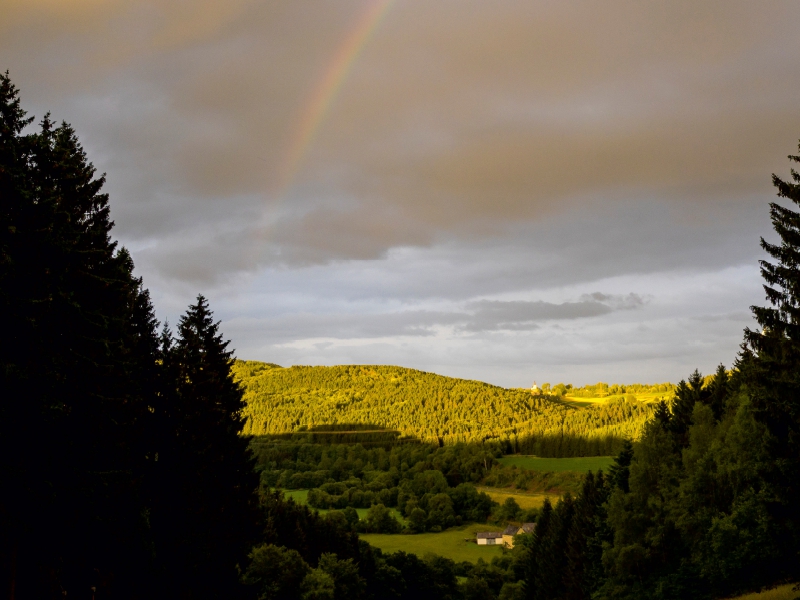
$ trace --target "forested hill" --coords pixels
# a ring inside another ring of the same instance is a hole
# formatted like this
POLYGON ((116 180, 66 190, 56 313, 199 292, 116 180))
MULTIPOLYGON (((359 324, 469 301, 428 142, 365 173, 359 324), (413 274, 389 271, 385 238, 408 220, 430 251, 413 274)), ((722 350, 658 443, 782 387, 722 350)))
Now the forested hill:
POLYGON ((504 388, 477 381, 452 378, 395 366, 280 367, 276 365, 251 361, 237 361, 233 371, 244 387, 246 404, 244 433, 256 435, 286 433, 322 425, 339 424, 372 424, 400 431, 403 435, 446 443, 478 441, 489 438, 508 440, 519 450, 546 455, 554 452, 541 447, 543 443, 552 445, 555 440, 571 439, 573 448, 566 454, 609 452, 624 437, 637 438, 644 422, 653 413, 653 405, 628 396, 580 409, 560 401, 557 396, 533 395, 528 390, 504 388))

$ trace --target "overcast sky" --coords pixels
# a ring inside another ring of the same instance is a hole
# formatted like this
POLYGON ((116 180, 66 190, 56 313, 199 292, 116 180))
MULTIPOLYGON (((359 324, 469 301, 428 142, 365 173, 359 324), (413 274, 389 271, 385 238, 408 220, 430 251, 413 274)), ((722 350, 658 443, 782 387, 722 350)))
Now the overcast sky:
POLYGON ((392 363, 500 384, 678 381, 696 367, 705 372, 733 362, 753 304, 765 302, 758 271, 759 236, 770 236, 771 173, 786 176, 800 137, 800 10, 796 1, 753 1, 322 0, 0 0, 0 70, 8 69, 28 112, 39 118, 46 112, 75 126, 91 160, 107 176, 116 236, 131 250, 161 318, 174 322, 199 291, 206 295, 240 358, 292 364, 392 363))

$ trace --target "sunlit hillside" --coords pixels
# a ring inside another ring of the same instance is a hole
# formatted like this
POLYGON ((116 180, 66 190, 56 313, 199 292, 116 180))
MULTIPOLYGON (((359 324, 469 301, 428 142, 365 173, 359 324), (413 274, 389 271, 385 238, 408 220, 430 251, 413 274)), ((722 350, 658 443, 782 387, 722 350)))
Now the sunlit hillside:
POLYGON ((486 439, 508 440, 513 450, 554 455, 607 454, 622 437, 636 438, 644 422, 653 410, 652 404, 639 401, 632 395, 605 399, 604 403, 583 407, 574 405, 571 400, 521 389, 508 389, 476 381, 459 379, 393 366, 280 367, 276 365, 251 361, 237 361, 234 371, 244 387, 247 405, 245 433, 257 435, 286 433, 331 424, 370 424, 399 431, 402 435, 443 443, 480 441, 486 439), (541 444, 564 444, 568 442, 576 447, 569 451, 546 449, 541 444))

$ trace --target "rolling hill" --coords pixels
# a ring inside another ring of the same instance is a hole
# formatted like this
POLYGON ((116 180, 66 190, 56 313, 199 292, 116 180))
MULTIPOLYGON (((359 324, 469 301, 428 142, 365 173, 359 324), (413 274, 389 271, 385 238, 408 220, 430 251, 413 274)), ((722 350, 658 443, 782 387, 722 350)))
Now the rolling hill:
MULTIPOLYGON (((504 388, 477 381, 458 379, 401 367, 352 365, 328 367, 296 366, 285 368, 273 364, 250 361, 237 361, 234 366, 235 375, 245 390, 246 410, 245 434, 254 435, 284 434, 327 425, 373 426, 395 430, 404 435, 442 444, 479 441, 487 439, 509 440, 514 450, 545 455, 560 455, 552 452, 533 452, 532 443, 538 442, 540 451, 543 439, 557 444, 562 440, 582 440, 590 445, 587 455, 607 452, 606 446, 624 437, 637 438, 643 424, 653 411, 653 403, 639 401, 631 394, 581 407, 555 396, 531 394, 529 390, 504 388)), ((566 455, 581 455, 577 449, 566 455)))

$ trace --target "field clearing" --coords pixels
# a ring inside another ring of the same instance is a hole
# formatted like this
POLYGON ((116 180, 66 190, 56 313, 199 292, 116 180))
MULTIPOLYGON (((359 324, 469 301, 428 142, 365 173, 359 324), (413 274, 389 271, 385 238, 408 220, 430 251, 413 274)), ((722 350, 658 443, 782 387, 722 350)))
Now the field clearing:
POLYGON ((501 546, 479 546, 475 543, 465 541, 466 538, 473 539, 478 531, 502 531, 502 527, 484 524, 469 524, 446 530, 440 533, 425 533, 409 535, 397 534, 359 534, 360 538, 388 553, 403 551, 422 557, 429 553, 440 555, 458 562, 462 561, 477 562, 478 558, 482 558, 488 562, 502 552, 501 546))
POLYGON ((736 597, 730 600, 793 600, 800 597, 800 592, 793 591, 794 584, 788 584, 758 593, 752 593, 736 597))
POLYGON ((499 457, 498 461, 505 466, 510 466, 514 465, 518 468, 534 471, 539 471, 562 472, 566 471, 581 472, 596 471, 602 469, 607 471, 610 466, 614 462, 614 457, 588 457, 566 458, 542 458, 531 456, 512 456, 499 457))
POLYGON ((561 496, 557 494, 537 493, 529 493, 513 491, 509 491, 505 489, 500 489, 484 487, 477 487, 478 490, 487 494, 496 502, 502 505, 509 497, 513 498, 522 509, 541 508, 546 498, 550 499, 553 504, 561 496))
MULTIPOLYGON (((288 498, 292 498, 297 504, 307 505, 307 499, 309 490, 282 490, 285 497, 288 498)), ((402 514, 398 512, 394 507, 389 509, 395 518, 404 526, 407 524, 405 519, 402 514)), ((364 519, 369 509, 365 508, 355 508, 356 511, 360 519, 364 519)), ((330 509, 317 509, 310 507, 309 508, 317 511, 321 514, 326 514, 330 509)))
POLYGON ((577 408, 585 408, 591 406, 620 400, 633 397, 638 401, 648 403, 656 402, 661 399, 668 400, 674 395, 674 392, 662 392, 642 392, 634 394, 622 394, 593 398, 567 395, 563 397, 563 402, 577 408))

